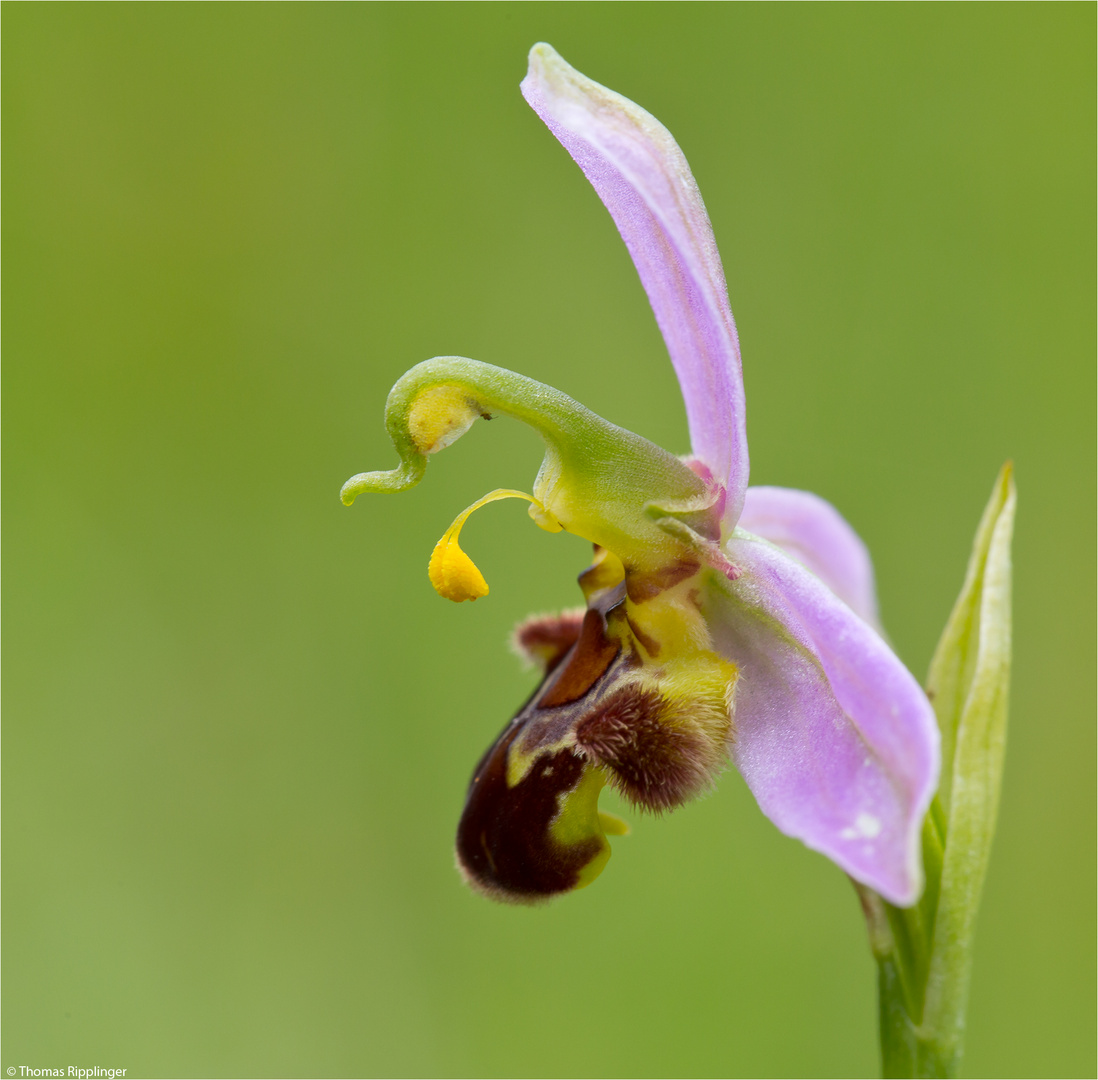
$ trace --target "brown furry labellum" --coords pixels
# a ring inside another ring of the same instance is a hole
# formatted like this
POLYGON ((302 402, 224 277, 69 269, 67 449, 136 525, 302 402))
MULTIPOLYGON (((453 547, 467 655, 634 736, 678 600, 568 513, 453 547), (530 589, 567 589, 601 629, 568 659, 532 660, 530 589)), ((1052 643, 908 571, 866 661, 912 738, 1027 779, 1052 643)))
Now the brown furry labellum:
POLYGON ((707 787, 726 762, 731 732, 725 668, 705 675, 706 660, 701 655, 676 669, 672 660, 656 669, 644 661, 627 618, 624 585, 603 593, 583 615, 539 616, 518 628, 515 645, 542 664, 546 674, 540 686, 483 757, 471 780, 457 836, 457 865, 472 887, 497 899, 530 904, 586 884, 610 855, 597 810, 598 789, 609 781, 637 806, 657 812, 674 808, 707 787))

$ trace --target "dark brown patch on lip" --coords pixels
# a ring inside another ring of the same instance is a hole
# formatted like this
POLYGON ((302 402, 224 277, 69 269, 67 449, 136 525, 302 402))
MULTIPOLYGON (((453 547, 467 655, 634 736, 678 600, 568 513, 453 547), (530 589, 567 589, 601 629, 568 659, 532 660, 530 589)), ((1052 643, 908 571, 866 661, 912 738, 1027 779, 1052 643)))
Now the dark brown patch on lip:
POLYGON ((696 573, 701 566, 697 560, 681 559, 670 565, 655 571, 632 571, 626 575, 626 588, 629 599, 635 603, 640 603, 650 600, 696 573))
POLYGON ((596 836, 572 845, 559 844, 549 830, 560 808, 558 796, 573 789, 580 781, 586 764, 568 748, 539 756, 523 779, 511 789, 507 786, 507 753, 522 724, 510 724, 482 760, 472 779, 457 834, 456 848, 459 864, 473 886, 499 899, 533 903, 577 887, 580 872, 603 848, 596 836))
POLYGON ((570 703, 583 697, 606 671, 620 651, 620 644, 606 636, 604 618, 598 610, 590 609, 585 613, 579 639, 559 673, 538 703, 538 709, 546 709, 570 703))

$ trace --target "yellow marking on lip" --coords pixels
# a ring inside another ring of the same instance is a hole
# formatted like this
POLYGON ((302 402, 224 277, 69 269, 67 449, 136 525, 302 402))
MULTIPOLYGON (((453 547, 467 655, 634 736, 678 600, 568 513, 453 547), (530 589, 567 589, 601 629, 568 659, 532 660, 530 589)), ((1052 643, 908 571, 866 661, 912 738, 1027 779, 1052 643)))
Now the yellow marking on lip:
POLYGON ((628 823, 620 817, 610 812, 599 809, 598 814, 605 835, 624 836, 630 835, 631 829, 628 823))
POLYGON ((558 794, 558 812, 550 826, 550 835, 555 842, 569 847, 596 841, 597 847, 591 858, 578 872, 574 888, 579 889, 587 886, 600 875, 610 857, 611 850, 605 836, 602 813, 598 809, 598 799, 606 780, 602 769, 587 767, 577 785, 572 790, 558 794))

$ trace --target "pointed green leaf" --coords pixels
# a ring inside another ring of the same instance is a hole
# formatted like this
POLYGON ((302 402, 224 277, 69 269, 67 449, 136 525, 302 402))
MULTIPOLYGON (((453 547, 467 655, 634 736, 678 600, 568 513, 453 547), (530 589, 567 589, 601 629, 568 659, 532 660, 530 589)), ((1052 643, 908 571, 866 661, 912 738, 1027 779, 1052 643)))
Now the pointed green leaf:
MULTIPOLYGON (((1010 592, 1010 541, 1014 510, 1014 492, 1012 466, 1009 462, 1000 472, 991 498, 980 521, 964 583, 930 665, 926 688, 934 706, 941 733, 941 777, 938 795, 943 811, 949 816, 953 786, 954 762, 959 731, 972 687, 980 648, 985 584, 996 528, 1005 531, 1005 541, 997 550, 998 559, 1006 561, 997 569, 1000 577, 1005 573, 1006 597, 990 598, 997 611, 1005 611, 1006 649, 1004 672, 1009 670, 1010 592)), ((985 669, 981 682, 986 686, 990 671, 985 669)))
POLYGON ((942 1060, 956 1063, 960 1056, 972 956, 974 926, 995 827, 1004 759, 1011 650, 1011 544, 1016 496, 1009 462, 1002 470, 978 531, 965 583, 932 663, 929 682, 947 748, 942 777, 949 785, 942 798, 945 821, 945 845, 922 1024, 924 1036, 937 1047, 942 1060))

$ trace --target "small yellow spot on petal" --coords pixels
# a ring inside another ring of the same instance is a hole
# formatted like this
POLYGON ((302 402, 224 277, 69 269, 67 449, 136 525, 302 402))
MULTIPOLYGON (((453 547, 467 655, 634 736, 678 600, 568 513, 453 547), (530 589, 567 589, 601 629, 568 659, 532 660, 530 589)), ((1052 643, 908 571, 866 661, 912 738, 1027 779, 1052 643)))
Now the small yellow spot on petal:
POLYGON ((489 588, 482 574, 466 553, 461 548, 456 538, 448 532, 436 545, 431 556, 428 570, 430 581, 440 596, 455 602, 474 600, 489 593, 489 588))

